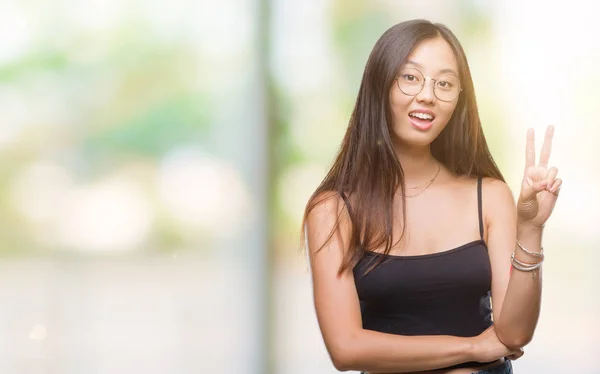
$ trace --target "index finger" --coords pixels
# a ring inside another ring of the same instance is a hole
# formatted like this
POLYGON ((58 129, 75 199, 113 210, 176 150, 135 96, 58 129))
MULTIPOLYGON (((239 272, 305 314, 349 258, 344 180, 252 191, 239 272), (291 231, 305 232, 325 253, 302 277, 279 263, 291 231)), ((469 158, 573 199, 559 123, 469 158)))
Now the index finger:
POLYGON ((554 130, 554 126, 548 126, 545 137, 540 156, 539 166, 547 167, 549 161, 551 150, 553 136, 554 130))
POLYGON ((527 134, 526 147, 526 169, 535 165, 535 148, 534 135, 534 131, 532 128, 528 128, 527 134))

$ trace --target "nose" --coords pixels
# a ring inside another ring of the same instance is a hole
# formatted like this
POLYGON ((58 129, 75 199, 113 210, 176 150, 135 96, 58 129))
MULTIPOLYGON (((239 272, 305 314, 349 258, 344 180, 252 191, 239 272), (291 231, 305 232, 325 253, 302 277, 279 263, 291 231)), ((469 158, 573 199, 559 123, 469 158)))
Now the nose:
POLYGON ((426 77, 424 83, 424 85, 422 89, 416 97, 417 101, 420 102, 429 103, 433 103, 435 99, 434 88, 435 82, 432 78, 426 77))

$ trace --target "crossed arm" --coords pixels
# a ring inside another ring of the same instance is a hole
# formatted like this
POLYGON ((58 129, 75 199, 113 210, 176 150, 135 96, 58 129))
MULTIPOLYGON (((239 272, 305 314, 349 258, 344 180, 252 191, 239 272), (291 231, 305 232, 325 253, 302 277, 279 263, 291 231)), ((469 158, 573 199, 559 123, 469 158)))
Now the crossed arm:
MULTIPOLYGON (((378 372, 407 372, 431 370, 470 361, 486 362, 498 357, 484 358, 485 354, 474 339, 452 336, 403 336, 366 330, 362 328, 359 302, 352 272, 337 274, 346 247, 350 224, 343 202, 333 194, 309 214, 306 227, 315 305, 320 328, 328 351, 335 367, 339 370, 360 370, 378 372), (340 218, 339 227, 321 251, 316 252, 329 235, 339 214, 340 218)), ((512 349, 521 348, 531 340, 539 316, 541 292, 541 276, 533 277, 531 273, 511 271, 510 257, 518 236, 519 242, 527 248, 539 248, 542 233, 522 225, 518 230, 515 204, 510 190, 504 182, 485 178, 483 187, 484 207, 488 246, 492 271, 492 300, 496 334, 502 343, 512 349)), ((524 255, 518 254, 521 259, 526 260, 524 255)))
MULTIPOLYGON (((516 352, 505 351, 501 344, 496 344, 488 338, 483 339, 459 337, 446 335, 424 336, 404 336, 373 331, 363 329, 358 297, 352 271, 337 274, 344 254, 351 227, 343 202, 334 193, 314 208, 307 218, 307 242, 312 276, 314 301, 320 328, 326 347, 334 365, 339 370, 358 370, 383 373, 413 372, 436 369, 470 361, 489 362, 516 352), (338 228, 328 242, 320 251, 316 251, 328 238, 338 216, 340 220, 338 228)), ((514 238, 502 239, 502 235, 512 235, 509 228, 501 215, 495 215, 490 219, 489 236, 495 239, 490 249, 496 256, 491 256, 493 272, 492 293, 496 321, 501 321, 506 327, 503 333, 511 348, 517 350, 533 330, 534 325, 522 324, 518 326, 509 318, 523 313, 520 308, 500 315, 499 311, 507 294, 506 288, 510 278, 508 274, 511 248, 501 248, 508 243, 514 243, 514 238), (509 253, 503 256, 502 251, 509 253)), ((527 309, 532 311, 530 318, 536 322, 539 308, 531 305, 533 298, 526 293, 511 291, 508 305, 512 307, 525 299, 528 304, 527 309)), ((517 279, 513 289, 521 290, 517 279)), ((485 200, 498 201, 494 196, 485 200)), ((498 188, 506 188, 502 181, 498 188)), ((490 190, 487 182, 483 188, 490 190)), ((511 199, 509 190, 507 197, 511 199)), ((490 197, 493 191, 488 191, 490 197)))
POLYGON ((324 201, 315 207, 306 219, 307 241, 313 285, 314 301, 319 325, 326 347, 334 365, 340 371, 352 370, 385 373, 411 372, 429 370, 451 366, 459 363, 477 360, 472 339, 452 336, 403 336, 372 331, 363 329, 358 296, 352 272, 348 271, 338 276, 338 271, 346 247, 350 224, 343 202, 333 194, 324 201), (320 251, 316 251, 325 241, 334 226, 337 215, 341 214, 339 226, 333 236, 320 251))

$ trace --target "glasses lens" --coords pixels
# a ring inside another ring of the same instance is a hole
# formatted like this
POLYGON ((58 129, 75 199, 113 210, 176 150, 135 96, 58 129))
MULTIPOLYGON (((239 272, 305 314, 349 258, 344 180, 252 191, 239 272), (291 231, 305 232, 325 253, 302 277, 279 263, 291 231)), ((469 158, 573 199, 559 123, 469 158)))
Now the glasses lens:
POLYGON ((406 95, 417 95, 421 90, 423 86, 424 78, 422 74, 418 70, 410 68, 404 68, 401 72, 397 80, 399 89, 406 95))
POLYGON ((452 74, 441 75, 436 81, 435 88, 435 94, 437 98, 443 101, 450 101, 457 97, 460 92, 460 83, 459 78, 452 74))

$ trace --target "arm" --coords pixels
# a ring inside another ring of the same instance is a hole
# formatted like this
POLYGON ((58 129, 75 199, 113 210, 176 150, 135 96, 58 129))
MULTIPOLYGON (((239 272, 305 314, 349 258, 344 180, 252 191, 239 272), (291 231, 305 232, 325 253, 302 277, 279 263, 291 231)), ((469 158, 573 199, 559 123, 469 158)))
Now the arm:
POLYGON ((492 296, 494 319, 498 338, 507 346, 513 348, 523 347, 531 341, 540 313, 542 283, 541 270, 534 278, 532 272, 511 271, 510 255, 515 250, 520 260, 534 263, 537 259, 526 254, 518 249, 516 240, 529 250, 538 252, 541 248, 542 230, 524 223, 517 224, 517 215, 515 203, 510 188, 502 181, 485 179, 484 184, 484 196, 490 196, 486 210, 488 214, 488 245, 492 270, 492 296))
POLYGON ((360 308, 352 271, 347 271, 338 276, 338 270, 348 241, 351 224, 341 198, 332 193, 328 198, 314 208, 307 217, 306 226, 307 241, 313 285, 314 300, 318 322, 326 347, 335 367, 339 370, 357 370, 379 372, 407 372, 428 370, 452 365, 477 359, 473 353, 474 346, 473 339, 450 336, 404 336, 382 333, 363 329, 360 308), (341 212, 340 225, 328 243, 321 250, 316 252, 326 240, 335 224, 336 219, 341 212))
POLYGON ((547 164, 550 156, 554 127, 548 126, 540 155, 539 165, 535 165, 534 134, 533 129, 529 129, 527 133, 525 170, 518 202, 516 208, 509 189, 504 183, 496 182, 490 184, 491 194, 495 200, 491 210, 494 215, 490 224, 490 253, 493 270, 492 297, 495 312, 500 311, 495 320, 498 337, 504 344, 512 348, 524 346, 531 341, 539 317, 542 287, 541 268, 526 272, 515 269, 507 274, 508 269, 512 268, 510 262, 510 254, 514 249, 516 258, 527 263, 537 263, 540 259, 527 253, 517 246, 516 239, 530 252, 537 253, 541 252, 542 230, 555 205, 562 180, 556 177, 559 170, 554 167, 548 169, 547 164))

